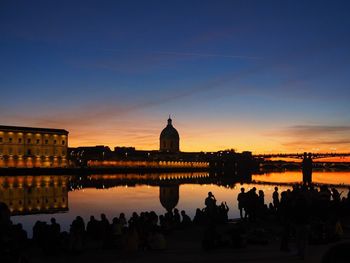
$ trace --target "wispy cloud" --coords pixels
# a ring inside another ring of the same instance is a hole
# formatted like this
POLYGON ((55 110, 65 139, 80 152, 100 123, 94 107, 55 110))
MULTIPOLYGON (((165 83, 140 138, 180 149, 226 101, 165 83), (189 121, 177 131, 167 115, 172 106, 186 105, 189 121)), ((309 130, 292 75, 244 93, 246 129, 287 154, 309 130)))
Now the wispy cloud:
POLYGON ((221 54, 203 53, 184 52, 160 51, 153 51, 153 53, 160 54, 168 55, 181 56, 203 57, 208 58, 212 57, 215 58, 221 58, 240 59, 261 59, 263 58, 254 56, 236 55, 227 55, 221 54))
POLYGON ((68 58, 67 60, 69 64, 79 67, 86 68, 95 68, 102 69, 129 74, 142 73, 154 71, 159 69, 172 68, 178 66, 179 63, 184 63, 200 61, 201 63, 213 63, 213 59, 220 60, 220 59, 241 60, 259 60, 263 58, 257 56, 242 54, 232 54, 212 53, 197 51, 159 50, 126 50, 115 48, 103 48, 96 51, 99 55, 96 57, 88 58, 88 56, 81 58, 68 58), (206 62, 205 59, 209 60, 206 62))
POLYGON ((349 146, 350 144, 350 139, 329 140, 321 140, 316 139, 312 140, 307 140, 297 141, 293 141, 282 143, 283 145, 288 146, 293 146, 291 147, 300 146, 336 146, 349 146))
POLYGON ((349 151, 350 143, 350 125, 296 125, 288 127, 279 130, 264 134, 266 136, 272 138, 277 138, 280 142, 282 146, 292 150, 298 149, 309 150, 315 151, 316 148, 319 151, 328 151, 336 148, 343 151, 349 151))
POLYGON ((135 56, 141 58, 144 56, 148 56, 156 54, 159 55, 164 55, 167 57, 171 56, 184 57, 214 57, 221 58, 242 59, 262 59, 261 57, 245 55, 220 54, 216 53, 198 52, 174 51, 170 51, 154 50, 152 51, 126 50, 109 48, 100 49, 103 51, 110 52, 116 54, 129 54, 129 58, 131 56, 135 56))
POLYGON ((315 136, 313 137, 322 136, 331 136, 345 134, 345 135, 349 134, 348 136, 350 137, 350 126, 348 125, 294 125, 275 132, 272 132, 271 135, 275 135, 291 137, 304 137, 315 136))

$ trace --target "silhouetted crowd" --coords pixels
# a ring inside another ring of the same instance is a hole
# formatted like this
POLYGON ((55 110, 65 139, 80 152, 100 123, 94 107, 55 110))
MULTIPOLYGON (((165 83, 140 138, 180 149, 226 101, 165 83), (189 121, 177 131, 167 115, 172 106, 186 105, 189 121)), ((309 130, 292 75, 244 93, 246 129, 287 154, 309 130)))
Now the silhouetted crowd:
POLYGON ((243 187, 237 197, 241 220, 231 221, 227 217, 229 209, 225 201, 218 205, 215 196, 210 191, 204 202, 205 206, 203 209, 197 208, 193 221, 182 209, 181 213, 177 208, 168 211, 163 215, 157 215, 154 211, 138 213, 134 212, 128 220, 123 212, 110 221, 104 213, 97 219, 92 215, 87 223, 81 216, 77 216, 70 225, 69 232, 62 231, 55 218, 51 218, 50 223, 37 221, 33 227, 33 238, 29 239, 21 224, 13 224, 10 219, 10 211, 4 203, 0 203, 0 251, 3 258, 16 259, 21 256, 21 251, 30 246, 39 247, 46 255, 55 255, 64 251, 68 253, 78 253, 91 248, 119 249, 125 252, 132 252, 140 250, 164 250, 167 246, 166 237, 175 230, 181 230, 190 228, 195 225, 203 227, 204 233, 202 244, 203 249, 207 250, 227 246, 237 248, 244 247, 247 243, 260 244, 266 244, 268 235, 262 227, 251 227, 262 222, 277 222, 282 230, 280 236, 282 250, 288 251, 291 238, 295 239, 299 256, 304 257, 307 243, 325 243, 340 239, 344 232, 340 221, 341 217, 349 215, 350 209, 350 199, 349 192, 346 197, 335 188, 330 188, 324 185, 319 187, 302 185, 294 185, 292 188, 279 193, 277 186, 272 195, 272 201, 269 205, 265 204, 265 196, 262 190, 258 190, 254 187, 246 192, 243 187), (230 221, 231 227, 225 237, 217 231, 217 227, 230 221), (246 225, 250 227, 250 232, 248 236, 246 225))
POLYGON ((55 218, 51 218, 50 223, 38 221, 33 225, 33 236, 31 240, 27 238, 27 234, 21 224, 13 224, 10 218, 10 211, 4 203, 0 204, 1 212, 1 222, 0 230, 1 232, 0 249, 3 255, 16 258, 20 256, 22 251, 29 246, 33 246, 41 248, 46 255, 55 255, 64 251, 68 253, 79 253, 86 249, 96 248, 119 249, 125 252, 131 252, 139 250, 162 250, 167 247, 166 236, 175 230, 187 229, 193 225, 204 225, 209 222, 224 223, 228 221, 228 208, 226 202, 216 206, 216 200, 209 206, 202 209, 198 208, 195 216, 193 220, 188 216, 184 210, 180 211, 176 208, 168 211, 163 215, 157 215, 154 211, 137 213, 135 211, 128 220, 123 213, 109 221, 105 214, 101 214, 99 220, 90 215, 90 221, 86 222, 81 216, 77 216, 71 224, 69 232, 65 231, 61 232, 61 228, 55 218))
POLYGON ((330 188, 325 185, 323 185, 318 188, 313 185, 308 186, 295 184, 292 188, 280 193, 278 191, 278 187, 275 187, 272 196, 272 202, 268 206, 264 201, 264 193, 261 189, 256 194, 257 190, 255 186, 246 193, 243 187, 237 197, 241 220, 246 220, 251 222, 269 220, 275 220, 281 224, 283 228, 281 238, 281 250, 286 251, 291 250, 289 245, 291 237, 295 239, 298 255, 303 259, 305 255, 305 250, 308 243, 317 244, 326 243, 338 240, 343 236, 343 228, 340 220, 342 217, 350 215, 350 187, 346 197, 335 188, 330 188))

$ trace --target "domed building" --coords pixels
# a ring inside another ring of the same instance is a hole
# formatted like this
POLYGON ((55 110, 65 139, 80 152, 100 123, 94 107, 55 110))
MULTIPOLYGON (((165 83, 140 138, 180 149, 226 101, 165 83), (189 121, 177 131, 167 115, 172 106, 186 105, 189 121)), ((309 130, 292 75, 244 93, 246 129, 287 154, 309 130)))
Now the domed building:
POLYGON ((172 126, 172 120, 169 115, 168 123, 167 126, 163 129, 160 135, 160 151, 165 152, 179 152, 179 142, 180 140, 178 131, 172 126))
POLYGON ((169 212, 173 210, 177 205, 179 200, 179 185, 160 185, 159 191, 160 190, 159 195, 160 193, 159 197, 161 205, 169 212))

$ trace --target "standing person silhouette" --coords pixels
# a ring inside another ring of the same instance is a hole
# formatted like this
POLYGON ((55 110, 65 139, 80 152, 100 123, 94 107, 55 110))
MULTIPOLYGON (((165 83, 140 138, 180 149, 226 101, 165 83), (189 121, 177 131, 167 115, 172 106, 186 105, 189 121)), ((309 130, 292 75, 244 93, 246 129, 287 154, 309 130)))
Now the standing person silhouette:
POLYGON ((309 184, 309 186, 312 182, 312 174, 313 164, 312 157, 312 153, 308 153, 308 155, 305 151, 304 154, 302 164, 303 182, 305 184, 309 184))
POLYGON ((272 197, 273 198, 273 202, 274 210, 277 211, 280 201, 279 203, 279 198, 278 187, 275 187, 274 190, 272 197))
POLYGON ((205 200, 206 211, 209 216, 209 217, 213 217, 216 211, 216 201, 215 196, 211 193, 213 192, 208 192, 208 196, 205 200))
POLYGON ((246 208, 246 195, 245 190, 242 186, 241 191, 238 195, 237 198, 238 203, 238 207, 240 211, 240 218, 242 219, 246 219, 247 215, 246 208), (244 212, 244 217, 243 214, 243 210, 244 212))

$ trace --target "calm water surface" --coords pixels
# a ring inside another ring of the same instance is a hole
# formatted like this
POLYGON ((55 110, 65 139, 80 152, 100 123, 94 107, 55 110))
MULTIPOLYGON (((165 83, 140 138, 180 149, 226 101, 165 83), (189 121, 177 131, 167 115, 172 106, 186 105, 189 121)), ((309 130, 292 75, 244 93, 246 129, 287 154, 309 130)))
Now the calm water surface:
MULTIPOLYGON (((204 208, 204 201, 209 191, 213 192, 218 202, 226 201, 229 207, 229 218, 236 218, 240 216, 237 207, 237 196, 242 186, 247 190, 255 187, 259 190, 263 190, 265 194, 265 204, 271 202, 274 185, 279 184, 280 192, 290 187, 289 183, 301 182, 302 176, 300 171, 281 173, 270 173, 262 175, 253 175, 249 182, 243 183, 211 177, 206 173, 181 173, 138 175, 134 174, 122 175, 95 175, 86 177, 58 176, 10 176, 0 177, 0 201, 7 203, 11 209, 13 214, 12 219, 14 223, 21 223, 31 236, 33 226, 36 220, 47 221, 54 216, 61 225, 62 230, 69 230, 69 225, 78 214, 87 222, 91 214, 99 219, 101 213, 105 213, 109 220, 123 212, 129 217, 134 212, 149 211, 153 210, 158 214, 164 214, 166 210, 175 207, 180 210, 184 210, 193 218, 196 208, 204 208)), ((314 183, 339 184, 338 189, 347 195, 347 185, 350 185, 350 172, 313 172, 313 179, 314 183)))

